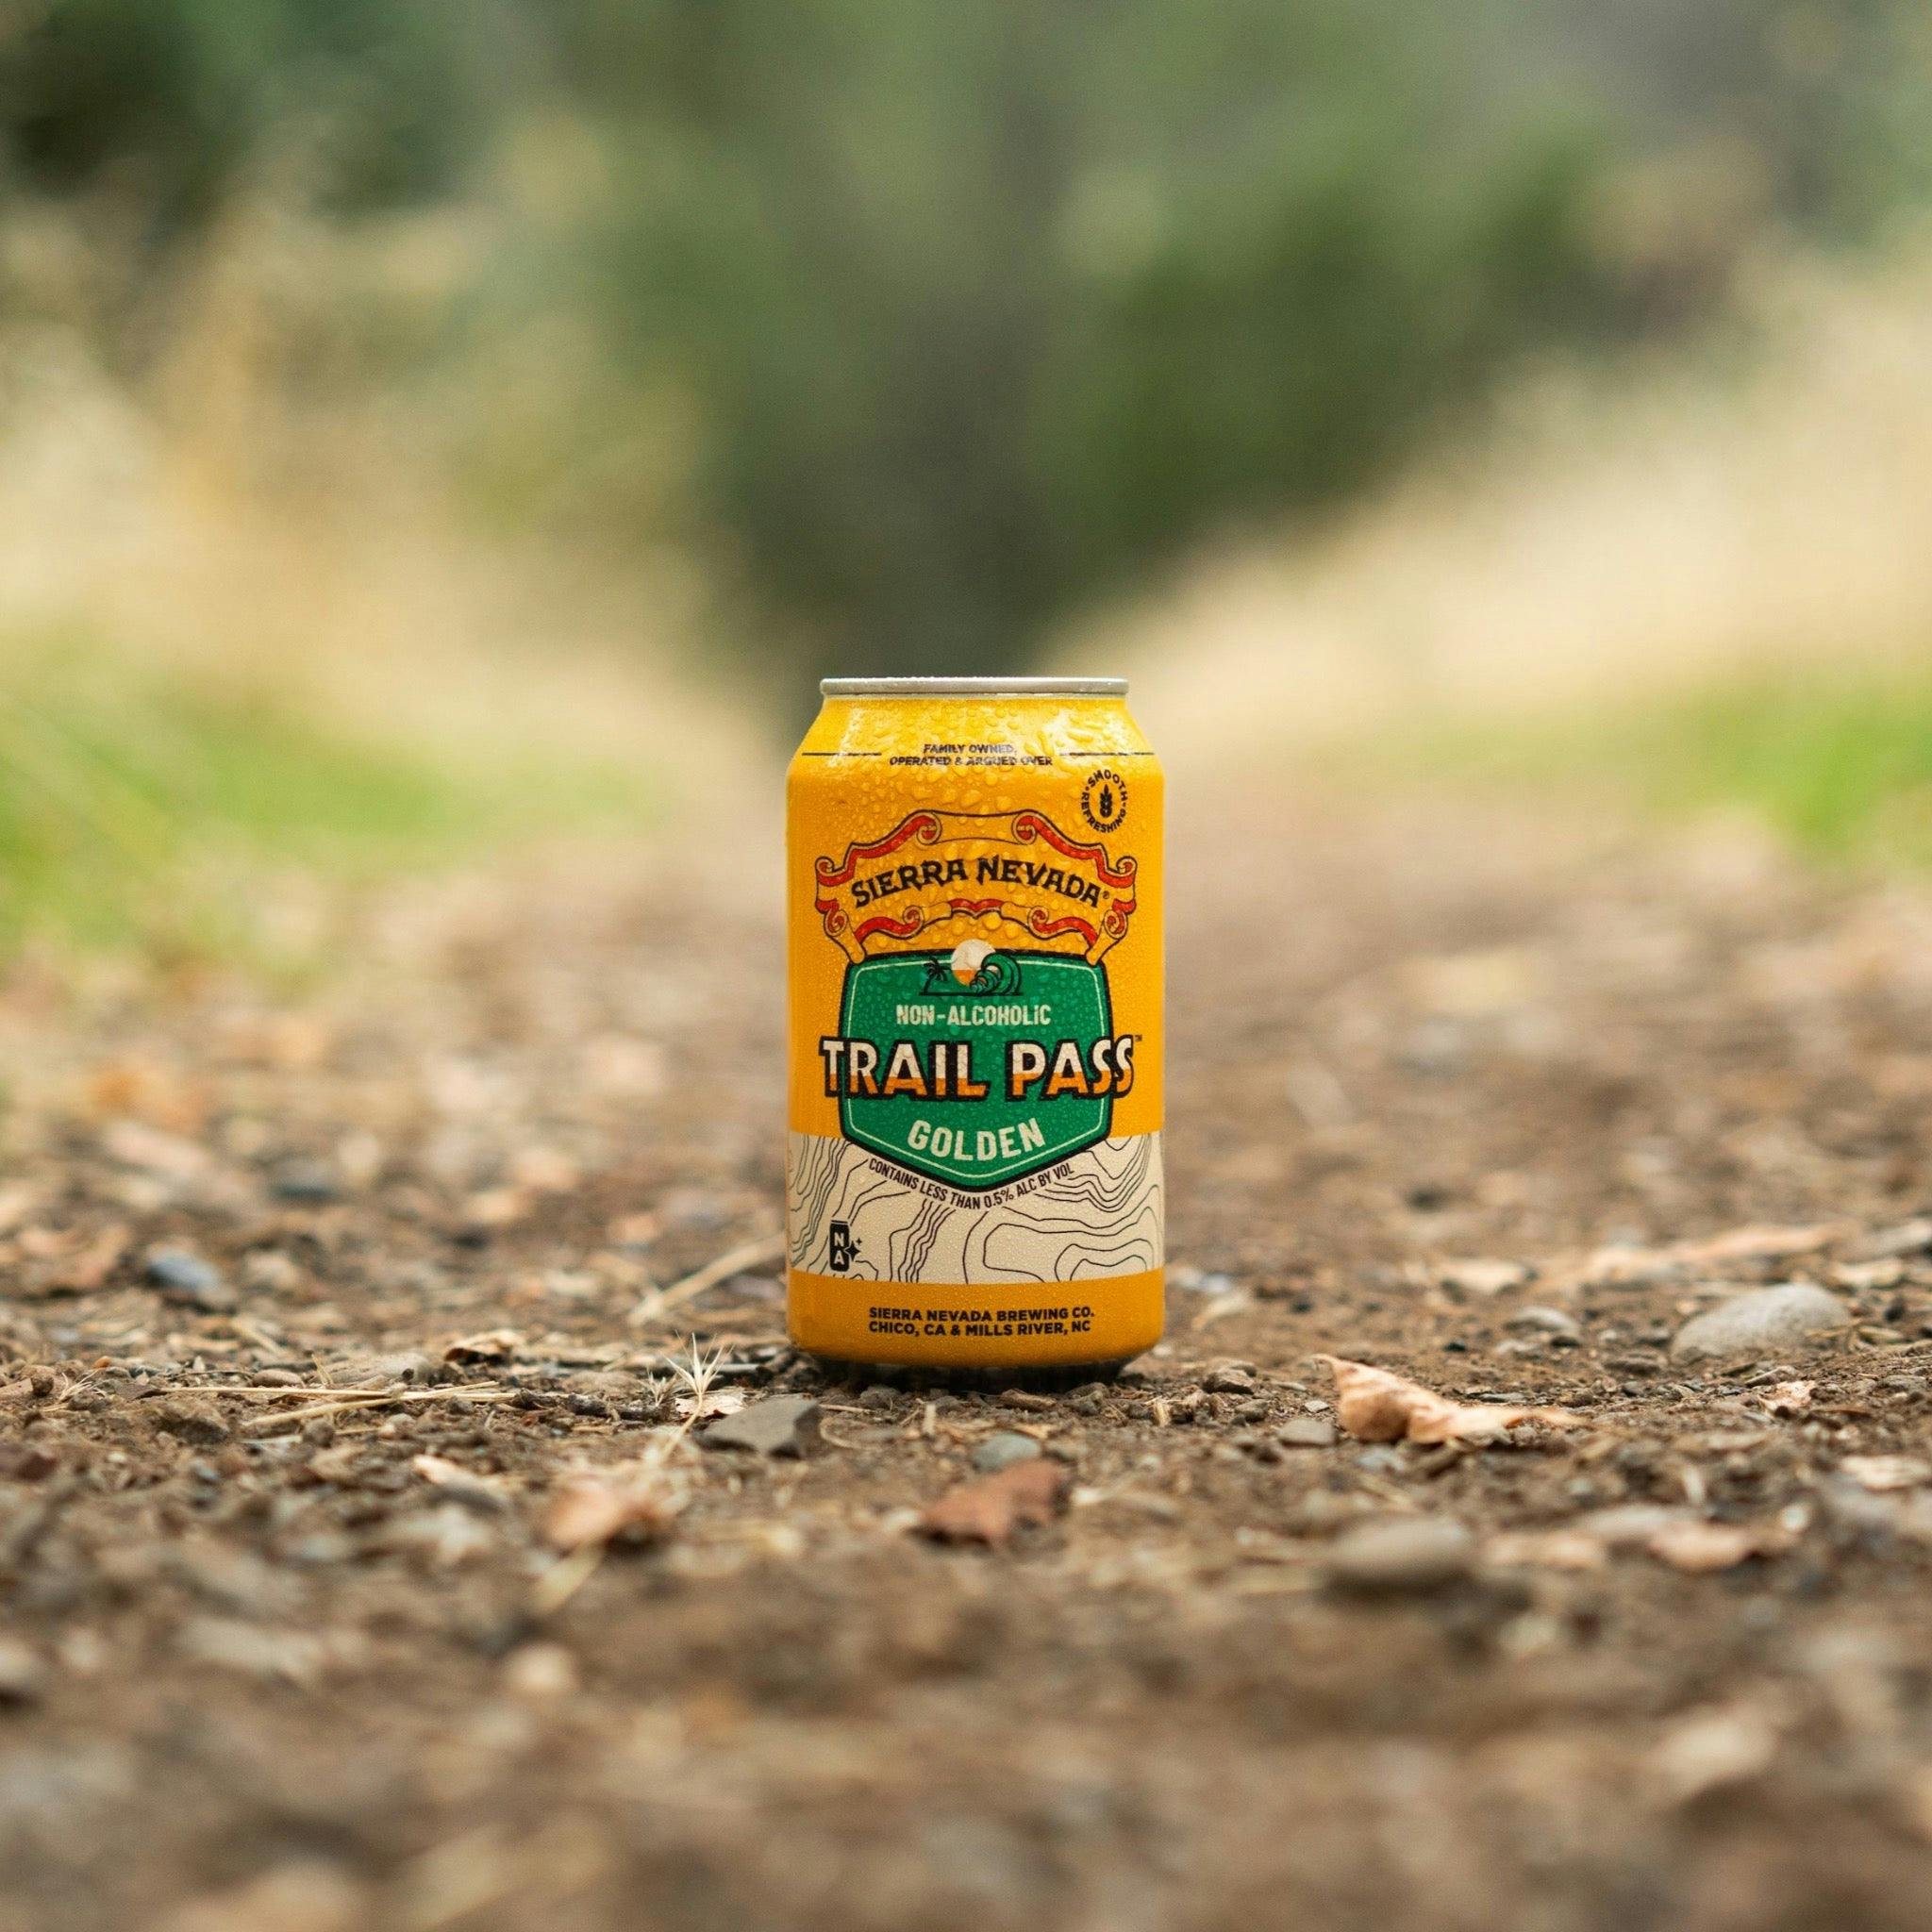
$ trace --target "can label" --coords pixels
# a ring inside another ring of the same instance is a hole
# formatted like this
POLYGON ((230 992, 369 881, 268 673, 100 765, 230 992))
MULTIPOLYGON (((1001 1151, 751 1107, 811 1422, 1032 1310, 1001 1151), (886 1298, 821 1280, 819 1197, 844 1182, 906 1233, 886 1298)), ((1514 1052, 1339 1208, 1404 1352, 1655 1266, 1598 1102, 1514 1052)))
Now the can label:
MULTIPOLYGON (((908 806, 874 771, 842 784, 823 764, 793 781, 793 1066, 788 1201, 794 1329, 808 1345, 878 1359, 1068 1360, 1114 1349, 1113 1334, 1146 1328, 1150 1281, 1158 1333, 1163 1224, 1158 1093, 1159 938, 1145 889, 1158 890, 1158 798, 1153 773, 1136 802, 1112 768, 1043 757, 1035 783, 984 787, 923 777, 920 790, 976 794, 908 806), (1101 1306, 1112 1285, 1139 1284, 1133 1308, 1101 1306), (1147 834, 1139 852, 1124 839, 1138 802, 1147 834), (929 1291, 917 1297, 871 1295, 866 1283, 929 1291)), ((924 734, 907 756, 974 750, 1022 756, 1024 734, 967 745, 924 734)))

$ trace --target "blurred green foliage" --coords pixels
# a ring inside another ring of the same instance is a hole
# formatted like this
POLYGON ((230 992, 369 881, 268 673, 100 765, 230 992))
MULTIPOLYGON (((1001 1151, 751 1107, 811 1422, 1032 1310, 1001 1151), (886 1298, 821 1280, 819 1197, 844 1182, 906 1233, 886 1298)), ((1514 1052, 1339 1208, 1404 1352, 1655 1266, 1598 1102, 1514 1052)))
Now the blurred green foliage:
POLYGON ((1479 130, 1462 125, 1407 10, 1374 0, 1285 8, 1275 0, 1217 0, 1181 11, 1154 0, 881 10, 842 0, 714 0, 708 7, 584 7, 564 49, 568 71, 612 129, 618 169, 608 225, 606 300, 641 371, 668 363, 690 387, 699 431, 691 486, 702 513, 731 537, 754 585, 838 641, 841 662, 872 671, 1009 663, 1058 615, 1226 519, 1328 495, 1359 480, 1513 347, 1589 316, 1593 275, 1583 218, 1597 145, 1569 115, 1507 113, 1479 130))
POLYGON ((1674 817, 1741 809, 1814 857, 1838 861, 1921 867, 1932 862, 1932 666, 1922 659, 1826 669, 1759 671, 1719 677, 1684 691, 1510 721, 1493 716, 1440 721, 1374 745, 1341 747, 1316 760, 1331 778, 1457 785, 1520 797, 1524 791, 1593 795, 1674 817))
POLYGON ((149 239, 164 244, 217 212, 229 195, 281 169, 300 169, 289 189, 345 211, 450 192, 497 127, 511 99, 504 14, 491 15, 488 0, 52 0, 0 15, 0 128, 16 180, 59 193, 114 187, 143 214, 149 239))
POLYGON ((544 756, 458 758, 328 721, 286 691, 252 691, 228 679, 200 682, 78 638, 64 637, 31 647, 12 639, 0 689, 0 957, 28 938, 56 936, 106 945, 132 941, 176 952, 259 951, 267 935, 257 914, 261 884, 282 867, 350 879, 465 856, 495 841, 651 823, 659 808, 649 780, 631 766, 583 758, 567 767, 544 756))
MULTIPOLYGON (((1524 352, 1703 313, 1758 223, 1790 219, 1852 234, 1920 182, 1924 10, 1898 0, 1564 0, 1420 5, 1408 0, 998 0, 974 8, 830 0, 44 0, 0 15, 0 188, 124 213, 157 256, 183 250, 237 197, 284 194, 351 223, 382 208, 466 206, 492 215, 491 260, 448 318, 446 354, 572 317, 571 354, 599 365, 561 441, 564 466, 602 478, 631 461, 639 432, 620 397, 647 398, 670 481, 641 495, 650 517, 706 559, 713 583, 745 595, 737 632, 858 670, 992 668, 1025 656, 1049 625, 1207 534, 1349 491, 1474 399, 1524 352), (531 190, 548 157, 572 156, 567 192, 531 190)), ((465 407, 514 418, 525 399, 481 382, 465 407)))

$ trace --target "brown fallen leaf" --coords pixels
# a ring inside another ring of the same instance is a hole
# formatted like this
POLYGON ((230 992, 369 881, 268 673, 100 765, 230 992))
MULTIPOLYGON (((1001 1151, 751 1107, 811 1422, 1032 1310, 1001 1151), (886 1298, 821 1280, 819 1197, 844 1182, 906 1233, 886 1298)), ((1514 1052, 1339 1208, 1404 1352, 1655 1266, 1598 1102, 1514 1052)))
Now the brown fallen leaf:
POLYGON ((674 1410, 680 1419, 706 1420, 730 1415, 744 1408, 749 1399, 748 1391, 740 1388, 729 1387, 719 1389, 708 1389, 700 1396, 694 1393, 677 1397, 674 1410))
POLYGON ((482 1507, 501 1507, 507 1492, 506 1486, 500 1477, 468 1469, 447 1457, 434 1454, 421 1454, 412 1458, 411 1467, 416 1474, 430 1485, 446 1491, 455 1499, 482 1507))
POLYGON ((487 1363, 507 1361, 515 1356, 523 1344, 524 1337, 520 1331, 507 1328, 481 1332, 451 1341, 444 1349, 442 1358, 447 1362, 487 1363))
POLYGON ((1345 1432, 1362 1441, 1382 1442, 1405 1440, 1425 1444, 1487 1443, 1502 1440, 1509 1429, 1533 1422, 1564 1428, 1584 1426, 1582 1419, 1558 1408, 1459 1404, 1397 1374, 1373 1366, 1325 1355, 1316 1357, 1329 1367, 1338 1387, 1337 1417, 1345 1432))
POLYGON ((627 1471, 582 1472, 569 1478, 554 1492, 541 1524, 541 1536, 551 1546, 566 1553, 606 1544, 622 1538, 633 1541, 651 1541, 668 1530, 682 1506, 678 1491, 666 1480, 661 1466, 648 1465, 627 1471))
POLYGON ((130 1230, 119 1225, 107 1228, 70 1260, 59 1266, 42 1285, 43 1292, 90 1293, 101 1288, 125 1257, 131 1244, 130 1230))
POLYGON ((1690 1574, 1707 1574, 1730 1569, 1754 1557, 1774 1554, 1784 1546, 1785 1538, 1761 1526, 1719 1524, 1687 1518, 1659 1526, 1647 1540, 1645 1546, 1650 1554, 1672 1567, 1690 1574))
POLYGON ((970 1480, 946 1492, 924 1510, 918 1525, 922 1533, 938 1541, 953 1542, 980 1542, 993 1548, 1006 1547, 1020 1525, 1041 1525, 1051 1521, 1061 1505, 1069 1480, 1065 1467, 1051 1458, 1038 1457, 1016 1463, 992 1474, 970 1480))

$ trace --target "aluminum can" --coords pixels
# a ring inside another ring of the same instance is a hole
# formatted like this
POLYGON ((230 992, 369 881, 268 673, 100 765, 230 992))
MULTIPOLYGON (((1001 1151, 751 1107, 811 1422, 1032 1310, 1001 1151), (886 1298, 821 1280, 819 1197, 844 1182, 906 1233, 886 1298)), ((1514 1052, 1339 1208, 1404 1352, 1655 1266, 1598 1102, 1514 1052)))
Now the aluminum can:
POLYGON ((1162 768, 1126 709, 1124 680, 1088 678, 831 679, 788 778, 789 1115, 787 1192, 789 1322, 795 1343, 828 1359, 955 1371, 1098 1370, 1128 1359, 1159 1339, 1164 1307, 1162 768))

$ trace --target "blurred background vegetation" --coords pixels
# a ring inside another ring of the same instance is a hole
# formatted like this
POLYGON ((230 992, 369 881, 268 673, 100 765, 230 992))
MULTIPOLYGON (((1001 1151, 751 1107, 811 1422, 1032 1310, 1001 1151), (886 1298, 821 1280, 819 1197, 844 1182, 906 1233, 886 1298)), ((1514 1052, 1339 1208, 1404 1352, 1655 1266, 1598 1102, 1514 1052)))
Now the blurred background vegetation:
MULTIPOLYGON (((1675 468, 1686 435, 1726 452, 1702 504, 1763 469, 1768 391, 1794 387, 1779 355, 1874 308, 1842 291, 1909 260, 1932 175, 1932 21, 1914 0, 1192 1, 1072 0, 883 8, 845 0, 0 0, 0 638, 13 695, 0 808, 20 923, 42 900, 19 881, 70 876, 60 849, 98 851, 100 774, 172 842, 201 849, 214 829, 360 841, 492 819, 490 798, 555 742, 607 803, 632 795, 624 733, 675 735, 690 759, 715 767, 732 708, 791 723, 820 671, 997 670, 1090 647, 1138 652, 1160 676, 1275 692, 1248 718, 1353 706, 1361 663, 1429 657, 1426 600, 1391 615, 1375 600, 1435 546, 1445 585, 1503 545, 1524 589, 1539 497, 1572 505, 1579 552, 1675 468), (318 768, 303 811, 279 815, 224 781, 238 708, 281 761, 318 768), (126 691, 208 687, 159 729, 129 731, 126 691), (1263 594, 1226 595, 1218 560, 1239 552, 1277 571, 1263 594), (1206 583, 1226 623, 1205 623, 1174 585, 1206 583), (728 701, 693 724, 691 666, 728 701), (1605 521, 1601 451, 1628 472, 1605 521), (1352 596, 1357 614, 1324 628, 1309 613, 1352 596), (505 761, 505 691, 523 749, 505 761)), ((1591 585, 1558 579, 1515 598, 1507 684, 1552 618, 1550 655, 1616 657, 1624 633, 1566 624, 1591 585)), ((1909 376, 1849 403, 1814 362, 1804 448, 1846 420, 1924 420, 1916 351, 1909 376)), ((1916 647, 1918 578, 1885 603, 1886 647, 1916 647)), ((1701 635, 1794 626, 1700 611, 1701 635)), ((1888 316, 1922 307, 1888 281, 1888 316)))

